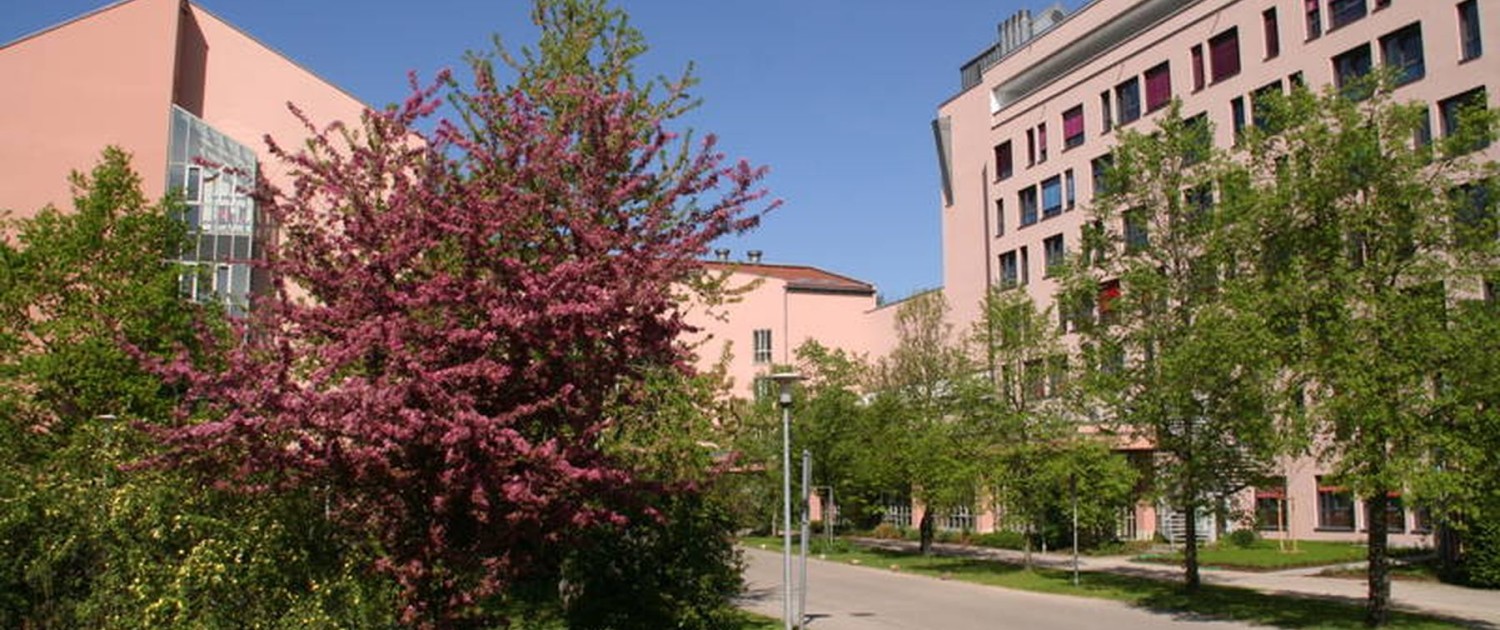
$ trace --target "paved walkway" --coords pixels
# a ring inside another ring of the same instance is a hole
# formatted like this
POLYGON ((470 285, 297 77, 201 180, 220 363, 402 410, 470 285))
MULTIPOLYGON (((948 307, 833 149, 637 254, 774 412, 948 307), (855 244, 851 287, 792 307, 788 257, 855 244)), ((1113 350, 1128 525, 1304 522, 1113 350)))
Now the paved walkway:
MULTIPOLYGON (((1442 583, 1392 580, 1393 607, 1440 616, 1481 628, 1500 629, 1500 590, 1471 589, 1442 583)), ((1252 572, 1205 568, 1201 570, 1205 583, 1243 587, 1269 593, 1338 599, 1362 606, 1368 587, 1364 580, 1314 576, 1324 567, 1313 567, 1271 572, 1252 572)), ((1132 562, 1127 556, 1079 557, 1079 570, 1117 573, 1164 580, 1182 580, 1182 570, 1179 566, 1132 562)), ((934 550, 939 554, 992 559, 1005 562, 1020 563, 1024 561, 1024 552, 1018 551, 935 543, 934 550)), ((1058 569, 1071 569, 1072 555, 1053 553, 1033 553, 1033 564, 1058 569)), ((874 547, 915 551, 918 543, 904 540, 852 539, 858 544, 874 547)))

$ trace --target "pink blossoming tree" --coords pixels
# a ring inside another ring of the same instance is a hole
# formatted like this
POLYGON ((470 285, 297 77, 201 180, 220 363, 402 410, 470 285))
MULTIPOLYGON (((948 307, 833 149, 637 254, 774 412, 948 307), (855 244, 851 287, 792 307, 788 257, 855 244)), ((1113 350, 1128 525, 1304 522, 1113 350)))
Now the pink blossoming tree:
POLYGON ((264 264, 274 287, 256 303, 243 338, 224 364, 207 369, 182 363, 164 368, 190 384, 191 402, 178 426, 164 433, 171 465, 190 466, 248 493, 310 488, 326 496, 329 517, 368 538, 381 558, 377 567, 400 584, 403 621, 423 628, 492 625, 487 613, 508 587, 555 563, 576 532, 605 523, 621 527, 662 488, 608 453, 619 409, 640 397, 645 376, 665 368, 687 372, 678 289, 716 237, 751 229, 765 210, 760 169, 726 162, 711 138, 697 143, 670 133, 664 125, 691 104, 684 81, 635 85, 630 62, 644 48, 621 14, 594 0, 540 0, 535 13, 542 36, 535 49, 498 67, 517 72, 508 85, 488 57, 470 56, 471 86, 444 75, 399 106, 366 114, 358 126, 307 124, 313 138, 300 149, 271 144, 271 154, 293 167, 294 187, 262 191, 260 204, 279 232, 264 264), (435 120, 446 105, 456 116, 435 120))

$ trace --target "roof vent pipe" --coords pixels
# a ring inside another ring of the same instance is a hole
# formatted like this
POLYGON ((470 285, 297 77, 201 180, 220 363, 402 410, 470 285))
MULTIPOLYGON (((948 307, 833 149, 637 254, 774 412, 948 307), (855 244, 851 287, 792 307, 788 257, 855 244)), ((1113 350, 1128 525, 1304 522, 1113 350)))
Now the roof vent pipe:
POLYGON ((730 250, 727 248, 719 248, 714 250, 715 259, 719 262, 728 262, 730 257, 730 250))
POLYGON ((752 264, 760 264, 763 254, 762 250, 749 250, 747 253, 748 262, 752 264))

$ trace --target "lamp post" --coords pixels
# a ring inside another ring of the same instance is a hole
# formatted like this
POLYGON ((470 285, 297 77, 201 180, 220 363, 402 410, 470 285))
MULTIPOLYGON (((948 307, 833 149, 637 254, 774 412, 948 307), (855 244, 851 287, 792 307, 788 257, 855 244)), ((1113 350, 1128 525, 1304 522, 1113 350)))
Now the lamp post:
POLYGON ((769 376, 779 387, 778 403, 782 411, 783 463, 783 595, 784 630, 793 630, 792 563, 791 530, 792 526, 791 507, 790 426, 790 412, 792 405, 792 390, 794 384, 803 378, 795 372, 779 372, 769 376))

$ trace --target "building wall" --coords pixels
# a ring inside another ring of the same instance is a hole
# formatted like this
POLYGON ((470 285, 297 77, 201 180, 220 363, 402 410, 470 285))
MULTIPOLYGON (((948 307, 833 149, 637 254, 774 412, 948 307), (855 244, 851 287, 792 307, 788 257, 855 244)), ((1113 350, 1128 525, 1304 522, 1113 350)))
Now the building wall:
POLYGON ((0 85, 4 85, 7 97, 0 100, 0 176, 0 208, 14 211, 16 217, 29 216, 47 204, 71 210, 71 191, 66 177, 72 170, 89 171, 106 145, 118 145, 131 152, 149 198, 163 194, 179 0, 137 0, 112 6, 0 48, 0 85))
MULTIPOLYGON (((1184 117, 1205 113, 1214 126, 1216 143, 1227 147, 1233 140, 1232 99, 1243 99, 1247 123, 1253 114, 1252 92, 1279 82, 1284 90, 1294 74, 1318 90, 1334 81, 1333 57, 1365 44, 1376 67, 1382 63, 1381 37, 1415 23, 1420 24, 1426 75, 1398 89, 1398 99, 1428 102, 1435 137, 1443 135, 1437 102, 1484 85, 1492 107, 1500 94, 1500 4, 1479 1, 1483 40, 1491 49, 1476 59, 1461 60, 1457 0, 1393 0, 1384 8, 1369 0, 1365 17, 1332 29, 1329 0, 1319 0, 1321 33, 1310 37, 1302 0, 1096 0, 984 71, 980 83, 953 96, 939 107, 939 120, 949 125, 952 200, 942 208, 945 288, 959 329, 975 320, 985 288, 1000 279, 1000 255, 1026 251, 1025 289, 1042 306, 1051 305, 1057 288, 1044 269, 1044 239, 1061 236, 1069 254, 1076 252, 1088 205, 1094 194, 1091 161, 1109 152, 1121 127, 1148 132, 1160 112, 1146 112, 1144 72, 1167 61, 1172 95, 1182 101, 1184 117), (1021 226, 1020 192, 1072 171, 1076 202, 1052 216, 1021 226), (1240 71, 1215 81, 1210 39, 1234 28, 1237 32, 1240 71), (1119 125, 1117 86, 1133 77, 1140 83, 1142 117, 1119 125), (1064 147, 1064 113, 1081 105, 1085 140, 1073 148, 1064 147), (1028 132, 1037 137, 1041 124, 1046 126, 1046 159, 1028 160, 1028 132), (1275 10, 1280 54, 1268 55, 1264 14, 1275 10), (1010 141, 1013 174, 1000 178, 997 146, 1010 141), (1204 86, 1195 87, 1192 47, 1203 46, 1204 86), (1102 93, 1110 93, 1112 129, 1106 131, 1102 93), (1120 26, 1153 11, 1154 15, 1127 29, 1120 26)), ((1293 534, 1302 538, 1347 538, 1352 534, 1316 529, 1317 476, 1325 471, 1314 461, 1302 461, 1289 472, 1294 517, 1293 534)), ((1421 535, 1405 534, 1392 537, 1399 545, 1424 542, 1421 535)), ((1254 507, 1254 492, 1246 492, 1240 506, 1254 507)))

